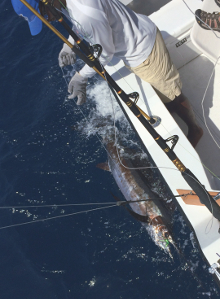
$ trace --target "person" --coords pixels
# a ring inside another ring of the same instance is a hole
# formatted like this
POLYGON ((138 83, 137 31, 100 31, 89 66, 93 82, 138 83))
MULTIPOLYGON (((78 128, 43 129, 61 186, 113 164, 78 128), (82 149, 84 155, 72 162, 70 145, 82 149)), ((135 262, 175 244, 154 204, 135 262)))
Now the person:
MULTIPOLYGON (((139 77, 151 84, 154 89, 170 112, 176 112, 185 122, 188 126, 188 139, 195 148, 203 134, 202 128, 197 124, 191 104, 181 91, 182 87, 182 83, 178 72, 171 60, 160 32, 154 23, 145 15, 137 14, 117 0, 48 0, 56 9, 63 12, 72 21, 73 27, 79 34, 83 35, 84 39, 95 44, 100 44, 103 49, 100 61, 104 67, 115 56, 123 60, 126 66, 139 77)), ((77 104, 80 105, 86 101, 86 87, 88 79, 94 75, 95 71, 86 64, 80 71, 75 73, 68 85, 69 98, 77 97, 77 104)), ((29 27, 32 35, 38 34, 42 28, 42 23, 25 5, 18 0, 11 0, 14 9, 17 14, 22 14, 28 21, 29 27)), ((58 60, 61 67, 72 64, 76 61, 76 55, 65 43, 59 54, 58 60)), ((51 22, 55 20, 48 7, 39 0, 25 0, 51 22)), ((71 36, 67 39, 73 44, 74 42, 71 36)))

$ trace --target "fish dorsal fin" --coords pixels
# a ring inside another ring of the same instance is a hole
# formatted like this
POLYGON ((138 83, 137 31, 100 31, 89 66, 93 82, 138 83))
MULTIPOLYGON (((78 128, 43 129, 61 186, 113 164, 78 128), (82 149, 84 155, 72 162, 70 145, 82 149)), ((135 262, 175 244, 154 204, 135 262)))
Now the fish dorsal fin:
POLYGON ((110 171, 110 169, 108 163, 109 162, 103 162, 105 163, 100 163, 96 165, 96 167, 106 171, 110 171))

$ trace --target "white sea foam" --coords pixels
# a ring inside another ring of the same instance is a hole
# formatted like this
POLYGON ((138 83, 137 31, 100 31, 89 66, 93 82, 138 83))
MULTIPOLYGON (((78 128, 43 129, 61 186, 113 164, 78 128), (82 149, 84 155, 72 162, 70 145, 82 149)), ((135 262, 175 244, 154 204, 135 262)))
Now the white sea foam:
POLYGON ((133 132, 125 116, 111 91, 106 82, 100 79, 101 80, 96 80, 95 84, 91 84, 87 89, 87 106, 88 114, 86 117, 87 120, 84 119, 78 123, 78 128, 82 133, 88 137, 92 135, 98 134, 102 137, 107 136, 110 138, 115 139, 115 132, 118 138, 119 134, 121 140, 126 140, 126 144, 127 144, 133 147, 136 146, 137 148, 137 142, 132 138, 133 132))
POLYGON ((92 100, 95 102, 96 106, 96 113, 101 116, 104 117, 109 117, 115 118, 116 121, 124 121, 125 117, 110 90, 106 82, 104 81, 98 80, 95 85, 88 89, 87 96, 88 96, 88 100, 92 100))

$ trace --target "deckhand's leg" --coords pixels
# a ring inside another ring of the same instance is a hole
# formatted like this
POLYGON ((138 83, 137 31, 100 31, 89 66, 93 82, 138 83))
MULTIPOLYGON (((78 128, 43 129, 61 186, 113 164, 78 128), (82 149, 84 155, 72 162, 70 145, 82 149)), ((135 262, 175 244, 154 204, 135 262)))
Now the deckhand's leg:
POLYGON ((161 34, 159 30, 157 30, 157 34, 154 46, 151 53, 147 59, 140 65, 136 67, 127 67, 134 73, 145 81, 151 84, 155 91, 161 99, 171 113, 176 112, 180 117, 188 126, 188 139, 194 148, 196 146, 203 134, 203 130, 198 125, 196 122, 195 115, 191 106, 188 100, 182 93, 182 83, 178 71, 172 62, 168 51, 164 42, 161 34))
POLYGON ((180 95, 176 97, 173 101, 170 102, 165 104, 165 105, 170 112, 170 113, 175 112, 176 112, 183 121, 187 124, 188 128, 188 133, 187 137, 190 142, 194 148, 195 148, 197 144, 201 138, 203 134, 203 129, 197 124, 194 112, 190 103, 188 99, 181 93, 180 95))

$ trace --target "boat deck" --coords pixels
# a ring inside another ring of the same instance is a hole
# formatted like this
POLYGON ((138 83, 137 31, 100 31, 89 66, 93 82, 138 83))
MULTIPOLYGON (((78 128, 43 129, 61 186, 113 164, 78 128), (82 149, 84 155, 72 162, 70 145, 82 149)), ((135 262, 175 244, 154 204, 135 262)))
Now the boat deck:
POLYGON ((204 166, 205 171, 209 180, 210 186, 214 189, 220 189, 220 181, 215 176, 220 176, 219 153, 220 155, 220 136, 219 132, 220 124, 220 103, 219 99, 220 91, 220 65, 215 66, 206 56, 202 54, 186 65, 179 69, 180 74, 183 82, 183 91, 190 101, 195 112, 197 120, 201 127, 203 128, 204 134, 197 146, 196 150, 204 166))

